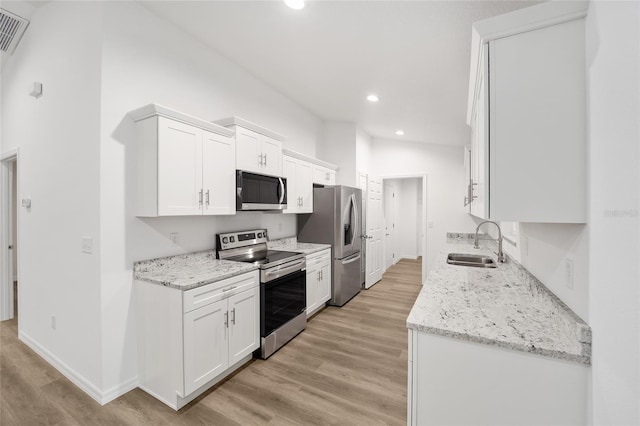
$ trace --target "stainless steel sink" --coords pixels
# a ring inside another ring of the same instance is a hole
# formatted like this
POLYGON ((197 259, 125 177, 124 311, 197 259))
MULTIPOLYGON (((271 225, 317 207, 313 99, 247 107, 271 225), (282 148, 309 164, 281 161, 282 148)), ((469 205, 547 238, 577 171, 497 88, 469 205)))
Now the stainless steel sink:
POLYGON ((452 265, 465 266, 487 268, 496 268, 497 266, 496 262, 489 256, 483 255, 468 254, 454 253, 449 253, 447 257, 447 263, 452 265))

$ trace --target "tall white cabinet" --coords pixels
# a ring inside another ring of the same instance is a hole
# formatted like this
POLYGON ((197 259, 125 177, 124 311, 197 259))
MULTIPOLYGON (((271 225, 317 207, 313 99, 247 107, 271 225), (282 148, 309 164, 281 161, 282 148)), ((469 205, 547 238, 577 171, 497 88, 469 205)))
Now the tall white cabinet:
POLYGON ((282 176, 282 144, 286 137, 242 118, 235 116, 215 121, 216 124, 230 129, 235 132, 236 148, 236 168, 240 170, 275 176, 282 176))
POLYGON ((467 119, 472 129, 472 178, 475 198, 471 205, 471 213, 481 218, 502 221, 564 223, 584 223, 586 219, 586 98, 584 19, 589 4, 582 2, 549 2, 475 23, 473 27, 472 56, 468 113, 467 119))
POLYGON ((131 112, 129 116, 136 122, 137 130, 137 215, 150 217, 161 216, 200 215, 226 215, 235 214, 235 156, 236 146, 232 131, 216 125, 156 104, 152 104, 131 112))

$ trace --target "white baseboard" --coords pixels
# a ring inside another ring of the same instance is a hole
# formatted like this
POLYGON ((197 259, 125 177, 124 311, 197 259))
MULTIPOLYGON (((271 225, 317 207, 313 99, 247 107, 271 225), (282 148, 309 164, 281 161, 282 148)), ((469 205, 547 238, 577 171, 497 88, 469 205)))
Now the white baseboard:
POLYGON ((103 392, 90 381, 67 365, 36 341, 22 331, 19 331, 18 338, 25 344, 55 368, 63 375, 101 405, 105 404, 128 392, 138 386, 138 378, 134 377, 122 383, 111 388, 110 390, 103 392))
POLYGON ((401 257, 402 259, 417 260, 418 258, 418 256, 416 255, 402 255, 401 257))

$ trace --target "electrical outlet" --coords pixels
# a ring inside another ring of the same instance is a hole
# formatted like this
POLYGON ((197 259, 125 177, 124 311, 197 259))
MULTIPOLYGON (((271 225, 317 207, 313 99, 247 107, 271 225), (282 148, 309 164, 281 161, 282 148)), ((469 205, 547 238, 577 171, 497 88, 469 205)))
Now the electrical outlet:
POLYGON ((53 330, 56 330, 57 326, 57 320, 56 315, 52 315, 51 318, 51 326, 53 330))
POLYGON ((574 288, 574 272, 573 261, 570 259, 565 259, 564 265, 565 273, 565 284, 567 288, 572 289, 574 288))
POLYGON ((92 237, 83 237, 81 240, 81 252, 83 253, 92 254, 93 248, 93 241, 92 237))
POLYGON ((179 245, 179 233, 170 233, 170 239, 172 243, 172 247, 175 247, 179 245))

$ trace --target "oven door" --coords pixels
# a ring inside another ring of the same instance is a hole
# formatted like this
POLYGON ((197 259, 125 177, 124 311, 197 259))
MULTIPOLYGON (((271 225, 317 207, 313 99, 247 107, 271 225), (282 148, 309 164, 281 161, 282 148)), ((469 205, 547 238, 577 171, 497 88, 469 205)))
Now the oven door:
POLYGON ((306 271, 300 270, 260 285, 261 291, 261 303, 260 307, 261 319, 261 337, 265 337, 284 324, 306 310, 306 271))

